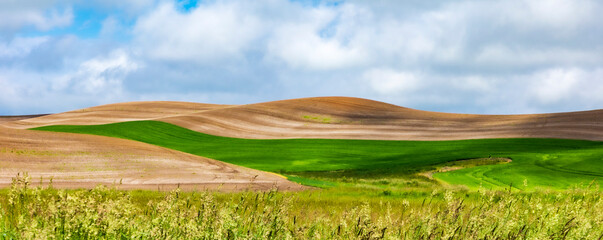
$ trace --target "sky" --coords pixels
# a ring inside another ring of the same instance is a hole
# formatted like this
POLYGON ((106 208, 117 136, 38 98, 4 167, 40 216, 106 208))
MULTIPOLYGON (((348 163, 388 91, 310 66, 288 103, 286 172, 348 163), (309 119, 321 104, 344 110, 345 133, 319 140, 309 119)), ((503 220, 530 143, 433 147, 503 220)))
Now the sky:
POLYGON ((463 113, 492 114, 511 114, 557 112, 599 109, 603 107, 603 0, 438 0, 376 1, 260 0, 211 0, 205 1, 181 0, 0 0, 0 115, 55 113, 103 104, 129 101, 164 100, 232 104, 243 104, 303 97, 344 96, 367 98, 422 110, 463 113))

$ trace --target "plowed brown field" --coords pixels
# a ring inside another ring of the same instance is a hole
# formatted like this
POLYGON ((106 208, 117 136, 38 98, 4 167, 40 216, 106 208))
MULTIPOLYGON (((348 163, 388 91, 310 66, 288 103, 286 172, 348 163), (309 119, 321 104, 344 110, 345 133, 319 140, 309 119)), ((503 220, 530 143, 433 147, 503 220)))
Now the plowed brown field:
POLYGON ((570 139, 603 140, 603 110, 561 113, 514 115, 479 115, 430 112, 406 108, 381 102, 358 98, 340 97, 317 97, 242 105, 220 105, 178 102, 140 102, 112 104, 18 121, 0 123, 5 126, 15 128, 30 128, 48 125, 67 124, 96 124, 140 120, 155 120, 167 122, 197 131, 215 135, 245 138, 331 138, 393 140, 444 140, 490 138, 565 138, 570 139))
POLYGON ((416 110, 364 99, 339 97, 298 99, 220 108, 179 116, 157 119, 204 133, 225 136, 247 138, 334 138, 390 140, 444 140, 490 138, 557 138, 603 140, 603 110, 563 113, 520 115, 478 115, 441 113, 416 110))
POLYGON ((284 190, 299 190, 304 188, 277 175, 233 165, 214 160, 188 154, 143 143, 127 140, 106 137, 24 130, 0 127, 0 187, 9 186, 13 178, 19 173, 27 173, 31 176, 33 185, 39 183, 41 177, 44 184, 48 184, 51 178, 55 187, 66 188, 92 188, 99 184, 116 186, 121 189, 135 189, 166 190, 178 187, 185 189, 207 189, 229 191, 252 189, 257 190, 267 190, 274 187, 284 190))
MULTIPOLYGON (((24 129, 41 126, 70 124, 77 125, 88 125, 152 119, 158 118, 191 114, 202 111, 218 108, 226 107, 229 105, 206 104, 198 103, 180 102, 163 101, 159 102, 132 102, 111 104, 82 109, 61 113, 32 118, 23 115, 24 119, 16 119, 16 121, 0 121, 0 126, 20 129, 24 129)), ((13 116, 9 118, 19 118, 19 116, 13 116)))

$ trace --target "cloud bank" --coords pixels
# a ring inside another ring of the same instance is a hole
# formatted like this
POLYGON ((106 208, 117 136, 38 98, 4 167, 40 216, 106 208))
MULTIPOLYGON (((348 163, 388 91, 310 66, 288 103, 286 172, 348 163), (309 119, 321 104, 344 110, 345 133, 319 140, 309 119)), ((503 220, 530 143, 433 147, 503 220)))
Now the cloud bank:
POLYGON ((472 113, 520 113, 568 111, 600 109, 603 105, 603 32, 601 28, 603 4, 593 0, 423 1, 297 1, 275 0, 247 1, 222 0, 187 3, 168 1, 93 1, 85 2, 58 1, 4 1, 0 6, 0 114, 20 114, 62 111, 112 102, 139 100, 175 100, 238 104, 301 97, 336 95, 370 98, 413 108, 436 111, 472 113))

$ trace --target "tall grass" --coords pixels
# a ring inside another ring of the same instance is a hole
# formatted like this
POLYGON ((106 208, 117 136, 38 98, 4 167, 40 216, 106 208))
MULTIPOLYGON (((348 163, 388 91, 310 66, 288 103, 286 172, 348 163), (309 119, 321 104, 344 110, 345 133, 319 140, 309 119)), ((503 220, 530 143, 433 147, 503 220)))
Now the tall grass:
POLYGON ((369 194, 347 197, 339 197, 328 191, 314 191, 291 193, 273 191, 233 193, 183 192, 176 190, 169 192, 127 192, 101 186, 91 190, 58 190, 51 187, 30 187, 28 177, 15 178, 11 188, 0 193, 0 239, 287 239, 491 239, 495 238, 548 239, 601 239, 603 235, 603 201, 599 190, 580 190, 545 192, 492 191, 469 192, 461 190, 439 189, 407 197, 375 196, 369 194))

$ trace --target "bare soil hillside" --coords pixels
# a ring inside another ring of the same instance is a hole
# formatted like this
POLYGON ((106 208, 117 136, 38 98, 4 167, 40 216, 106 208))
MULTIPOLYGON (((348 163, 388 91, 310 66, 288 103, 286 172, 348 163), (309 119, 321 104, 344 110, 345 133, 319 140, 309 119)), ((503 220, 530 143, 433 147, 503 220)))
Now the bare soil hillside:
POLYGON ((594 140, 603 141, 603 110, 562 113, 518 115, 479 115, 430 112, 406 108, 366 99, 342 97, 319 97, 234 106, 213 109, 195 113, 156 119, 201 132, 217 135, 244 138, 334 138, 357 139, 402 140, 444 140, 490 138, 561 138, 594 140))
POLYGON ((493 138, 560 138, 594 140, 603 141, 603 110, 561 113, 516 115, 479 115, 430 112, 406 108, 381 102, 358 98, 340 97, 315 97, 242 105, 221 105, 179 102, 138 102, 113 104, 11 122, 0 122, 0 126, 23 129, 48 125, 67 124, 97 124, 138 120, 160 120, 197 131, 215 135, 234 137, 263 139, 276 138, 331 138, 393 140, 443 140, 493 138))
POLYGON ((0 116, 0 123, 17 121, 22 120, 39 117, 41 117, 49 114, 38 114, 36 115, 24 115, 6 116, 0 116))
POLYGON ((274 187, 284 190, 299 190, 304 188, 277 175, 233 165, 214 160, 188 154, 134 141, 106 137, 14 129, 0 127, 0 187, 9 186, 13 178, 19 173, 28 173, 32 179, 32 183, 39 183, 41 179, 47 185, 52 177, 53 186, 63 188, 92 188, 99 184, 108 185, 116 184, 119 189, 135 189, 166 190, 178 187, 185 189, 208 189, 230 191, 251 189, 256 190, 267 190, 274 187))
POLYGON ((0 121, 0 126, 20 129, 24 129, 49 125, 88 125, 130 121, 154 119, 158 118, 190 114, 211 109, 227 107, 228 105, 165 101, 151 101, 147 102, 133 102, 110 104, 87 108, 61 113, 32 118, 16 119, 16 121, 0 121))

